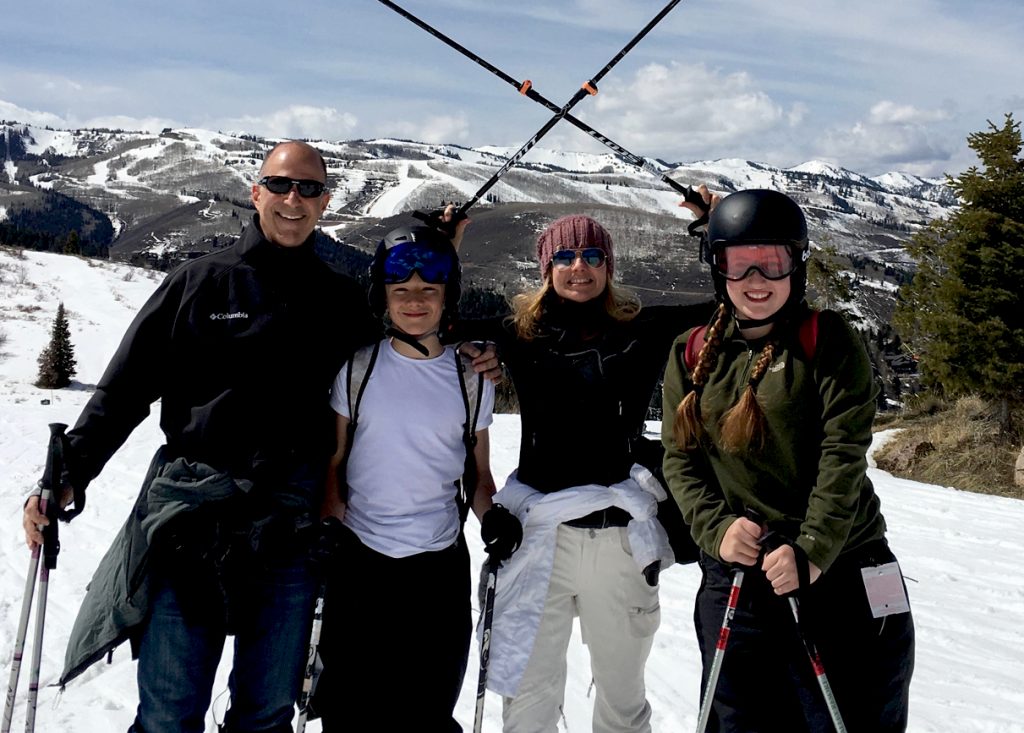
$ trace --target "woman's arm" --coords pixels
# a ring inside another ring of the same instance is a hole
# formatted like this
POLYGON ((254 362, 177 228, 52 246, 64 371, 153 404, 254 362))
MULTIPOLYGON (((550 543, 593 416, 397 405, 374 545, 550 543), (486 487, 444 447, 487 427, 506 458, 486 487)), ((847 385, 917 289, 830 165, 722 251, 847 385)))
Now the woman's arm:
POLYGON ((476 445, 474 449, 474 458, 476 463, 477 477, 475 489, 473 496, 472 508, 478 520, 482 520, 483 516, 493 505, 492 497, 496 492, 496 487, 491 470, 489 460, 489 433, 487 428, 476 432, 476 445))
POLYGON ((666 350, 675 338, 695 327, 708 324, 717 309, 717 304, 712 299, 698 303, 692 304, 658 305, 645 307, 641 310, 641 314, 649 319, 652 336, 656 338, 665 340, 666 350))

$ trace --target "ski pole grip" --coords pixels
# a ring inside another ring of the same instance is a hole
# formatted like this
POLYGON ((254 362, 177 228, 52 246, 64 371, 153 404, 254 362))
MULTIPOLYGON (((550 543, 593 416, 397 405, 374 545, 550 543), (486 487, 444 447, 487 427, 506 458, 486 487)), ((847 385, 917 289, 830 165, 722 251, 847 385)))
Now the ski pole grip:
POLYGON ((41 510, 49 518, 56 515, 56 508, 59 502, 60 487, 63 470, 63 458, 64 436, 68 425, 61 423, 49 423, 50 435, 48 445, 46 461, 43 475, 39 482, 41 501, 47 501, 47 507, 41 510))
POLYGON ((55 569, 60 548, 58 522, 59 499, 63 469, 63 449, 67 425, 62 423, 51 423, 46 463, 43 476, 40 482, 40 510, 50 522, 42 528, 43 540, 42 555, 46 569, 55 569))
POLYGON ((751 508, 745 508, 743 517, 761 526, 763 526, 765 522, 765 517, 755 509, 751 508))
POLYGON ((700 228, 706 226, 709 220, 710 208, 710 204, 704 201, 702 196, 689 185, 684 195, 684 200, 700 209, 702 215, 689 224, 687 228, 688 233, 692 236, 701 236, 700 228))
POLYGON ((453 211, 451 221, 444 221, 442 218, 444 210, 435 210, 437 211, 425 212, 418 210, 413 211, 412 216, 417 219, 438 230, 450 239, 454 239, 458 224, 462 221, 467 218, 467 214, 461 209, 453 211))

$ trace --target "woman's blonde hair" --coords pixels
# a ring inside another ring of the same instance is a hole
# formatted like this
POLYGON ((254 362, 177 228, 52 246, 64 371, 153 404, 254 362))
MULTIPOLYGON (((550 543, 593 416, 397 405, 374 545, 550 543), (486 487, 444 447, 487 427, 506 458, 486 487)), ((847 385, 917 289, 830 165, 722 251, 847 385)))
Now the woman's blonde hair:
MULTIPOLYGON (((708 329, 707 336, 690 375, 693 387, 677 405, 673 427, 673 436, 678 447, 682 450, 693 450, 703 432, 703 419, 700 413, 700 396, 717 361, 724 331, 731 313, 730 307, 724 301, 719 307, 714 321, 708 329)), ((760 353, 739 401, 722 415, 720 426, 722 447, 728 452, 737 452, 742 449, 760 450, 764 447, 767 429, 766 417, 756 397, 756 388, 773 359, 776 343, 770 339, 760 353)))
MULTIPOLYGON (((508 318, 515 325, 517 336, 526 341, 532 341, 539 334, 539 324, 544 312, 547 294, 554 291, 550 271, 545 277, 540 287, 514 296, 511 301, 512 314, 508 318)), ((609 277, 603 297, 605 311, 614 321, 623 322, 631 320, 639 313, 641 306, 639 299, 632 291, 617 285, 609 277)))

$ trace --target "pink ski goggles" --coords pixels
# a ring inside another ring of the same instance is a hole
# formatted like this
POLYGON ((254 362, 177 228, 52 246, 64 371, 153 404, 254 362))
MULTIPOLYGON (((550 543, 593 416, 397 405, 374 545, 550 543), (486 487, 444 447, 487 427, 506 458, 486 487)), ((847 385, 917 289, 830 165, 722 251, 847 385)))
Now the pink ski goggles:
POLYGON ((780 280, 792 274, 797 268, 798 261, 788 244, 740 244, 716 248, 713 254, 713 265, 722 276, 731 281, 737 281, 747 278, 754 269, 768 280, 780 280))

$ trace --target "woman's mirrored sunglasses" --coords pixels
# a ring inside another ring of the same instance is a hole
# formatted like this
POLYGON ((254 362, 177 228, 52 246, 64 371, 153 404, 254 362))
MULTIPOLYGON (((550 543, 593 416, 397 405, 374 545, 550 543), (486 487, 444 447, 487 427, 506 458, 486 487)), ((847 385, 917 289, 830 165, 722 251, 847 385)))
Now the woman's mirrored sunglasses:
POLYGON ((271 193, 279 195, 287 195, 293 187, 297 188, 299 195, 304 198, 316 198, 322 195, 326 189, 326 184, 317 180, 307 179, 293 179, 282 176, 266 176, 259 179, 258 184, 267 188, 271 193))
POLYGON ((384 262, 384 283, 395 284, 407 281, 417 271, 424 282, 435 284, 446 284, 457 267, 451 252, 438 249, 424 243, 414 242, 399 243, 388 250, 384 262))
POLYGON ((566 249, 555 251, 552 256, 552 266, 559 268, 565 268, 572 267, 577 257, 581 258, 585 264, 592 268, 597 268, 601 266, 605 263, 606 257, 604 250, 594 247, 581 249, 566 249))
POLYGON ((743 280, 755 270, 768 280, 780 280, 792 274, 797 268, 797 262, 789 245, 781 244, 755 244, 751 245, 734 245, 717 248, 713 255, 714 265, 722 276, 731 281, 743 280))

